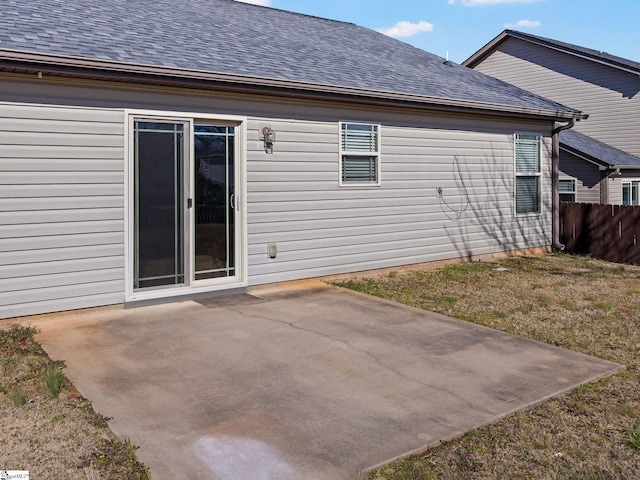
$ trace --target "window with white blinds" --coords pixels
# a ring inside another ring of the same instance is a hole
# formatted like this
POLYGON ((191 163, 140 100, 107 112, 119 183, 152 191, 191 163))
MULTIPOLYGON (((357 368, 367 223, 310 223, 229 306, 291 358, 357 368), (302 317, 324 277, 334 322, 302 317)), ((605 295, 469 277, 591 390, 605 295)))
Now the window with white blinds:
POLYGON ((540 136, 534 135, 515 134, 515 192, 516 214, 540 213, 541 188, 540 184, 541 180, 540 136))
POLYGON ((559 200, 567 202, 576 202, 576 179, 559 179, 558 184, 559 200))
POLYGON ((340 185, 380 185, 379 125, 340 122, 341 137, 340 152, 340 185))

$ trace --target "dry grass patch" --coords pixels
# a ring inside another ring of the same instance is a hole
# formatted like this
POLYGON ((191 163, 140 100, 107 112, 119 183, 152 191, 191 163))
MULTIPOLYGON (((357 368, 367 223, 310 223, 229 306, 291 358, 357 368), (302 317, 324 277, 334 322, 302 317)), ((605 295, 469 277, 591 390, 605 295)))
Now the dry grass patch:
POLYGON ((127 443, 119 441, 108 428, 107 419, 95 412, 90 403, 78 393, 63 375, 61 362, 52 362, 33 338, 37 332, 34 328, 15 325, 0 329, 0 417, 2 421, 2 443, 0 449, 0 468, 11 470, 30 470, 31 478, 46 479, 124 479, 141 480, 149 478, 148 469, 136 460, 134 447, 127 443))
POLYGON ((444 314, 623 364, 628 368, 617 375, 579 388, 573 392, 529 410, 521 412, 415 457, 391 464, 371 474, 371 479, 475 479, 498 478, 585 479, 640 479, 640 267, 617 265, 588 258, 563 255, 547 255, 536 257, 522 257, 449 266, 432 271, 400 273, 381 277, 358 278, 338 284, 366 293, 444 314))

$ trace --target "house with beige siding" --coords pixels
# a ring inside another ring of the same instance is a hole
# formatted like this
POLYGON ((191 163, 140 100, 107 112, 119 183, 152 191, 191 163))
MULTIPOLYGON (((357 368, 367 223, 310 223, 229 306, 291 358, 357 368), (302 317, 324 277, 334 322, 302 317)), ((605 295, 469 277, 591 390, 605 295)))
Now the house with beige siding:
POLYGON ((585 112, 590 118, 581 121, 571 130, 564 131, 560 136, 560 188, 562 200, 592 203, 640 205, 640 63, 595 50, 517 31, 505 30, 462 64, 517 86, 585 112))
POLYGON ((177 9, 173 0, 118 1, 12 0, 0 18, 0 318, 115 304, 129 305, 246 288, 253 285, 549 247, 556 241, 554 179, 559 128, 585 116, 580 112, 356 25, 227 0, 184 0, 177 9))

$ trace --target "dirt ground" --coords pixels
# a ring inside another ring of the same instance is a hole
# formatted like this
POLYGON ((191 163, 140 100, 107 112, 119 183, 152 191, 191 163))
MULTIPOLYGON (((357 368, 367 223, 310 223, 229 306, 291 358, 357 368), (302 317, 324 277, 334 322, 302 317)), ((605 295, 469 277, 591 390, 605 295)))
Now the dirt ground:
POLYGON ((94 412, 91 403, 82 397, 63 375, 63 364, 52 362, 32 337, 37 333, 33 327, 0 325, 0 421, 2 436, 0 444, 0 470, 27 470, 33 479, 149 479, 148 470, 135 459, 135 447, 116 438, 107 426, 107 419, 94 412))
MULTIPOLYGON (((472 432, 415 457, 392 463, 371 474, 370 479, 623 479, 640 478, 640 286, 640 267, 618 265, 581 257, 548 255, 454 265, 432 270, 353 279, 340 283, 350 288, 624 364, 626 370, 614 376, 579 388, 571 393, 472 432)), ((24 327, 0 326, 0 421, 3 437, 0 447, 0 469, 29 470, 34 479, 147 479, 149 471, 135 459, 135 447, 115 439, 105 420, 64 378, 58 394, 54 396, 55 382, 49 377, 52 362, 33 340, 34 330, 24 327)))

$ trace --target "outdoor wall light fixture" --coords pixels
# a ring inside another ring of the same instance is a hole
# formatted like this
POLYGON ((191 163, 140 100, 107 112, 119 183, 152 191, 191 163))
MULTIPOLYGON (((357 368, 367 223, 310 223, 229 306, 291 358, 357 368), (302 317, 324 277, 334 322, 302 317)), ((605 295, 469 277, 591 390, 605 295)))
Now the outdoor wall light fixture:
POLYGON ((262 138, 260 139, 264 141, 264 149, 267 154, 273 154, 273 145, 275 142, 275 132, 269 127, 264 127, 262 130, 262 138))

